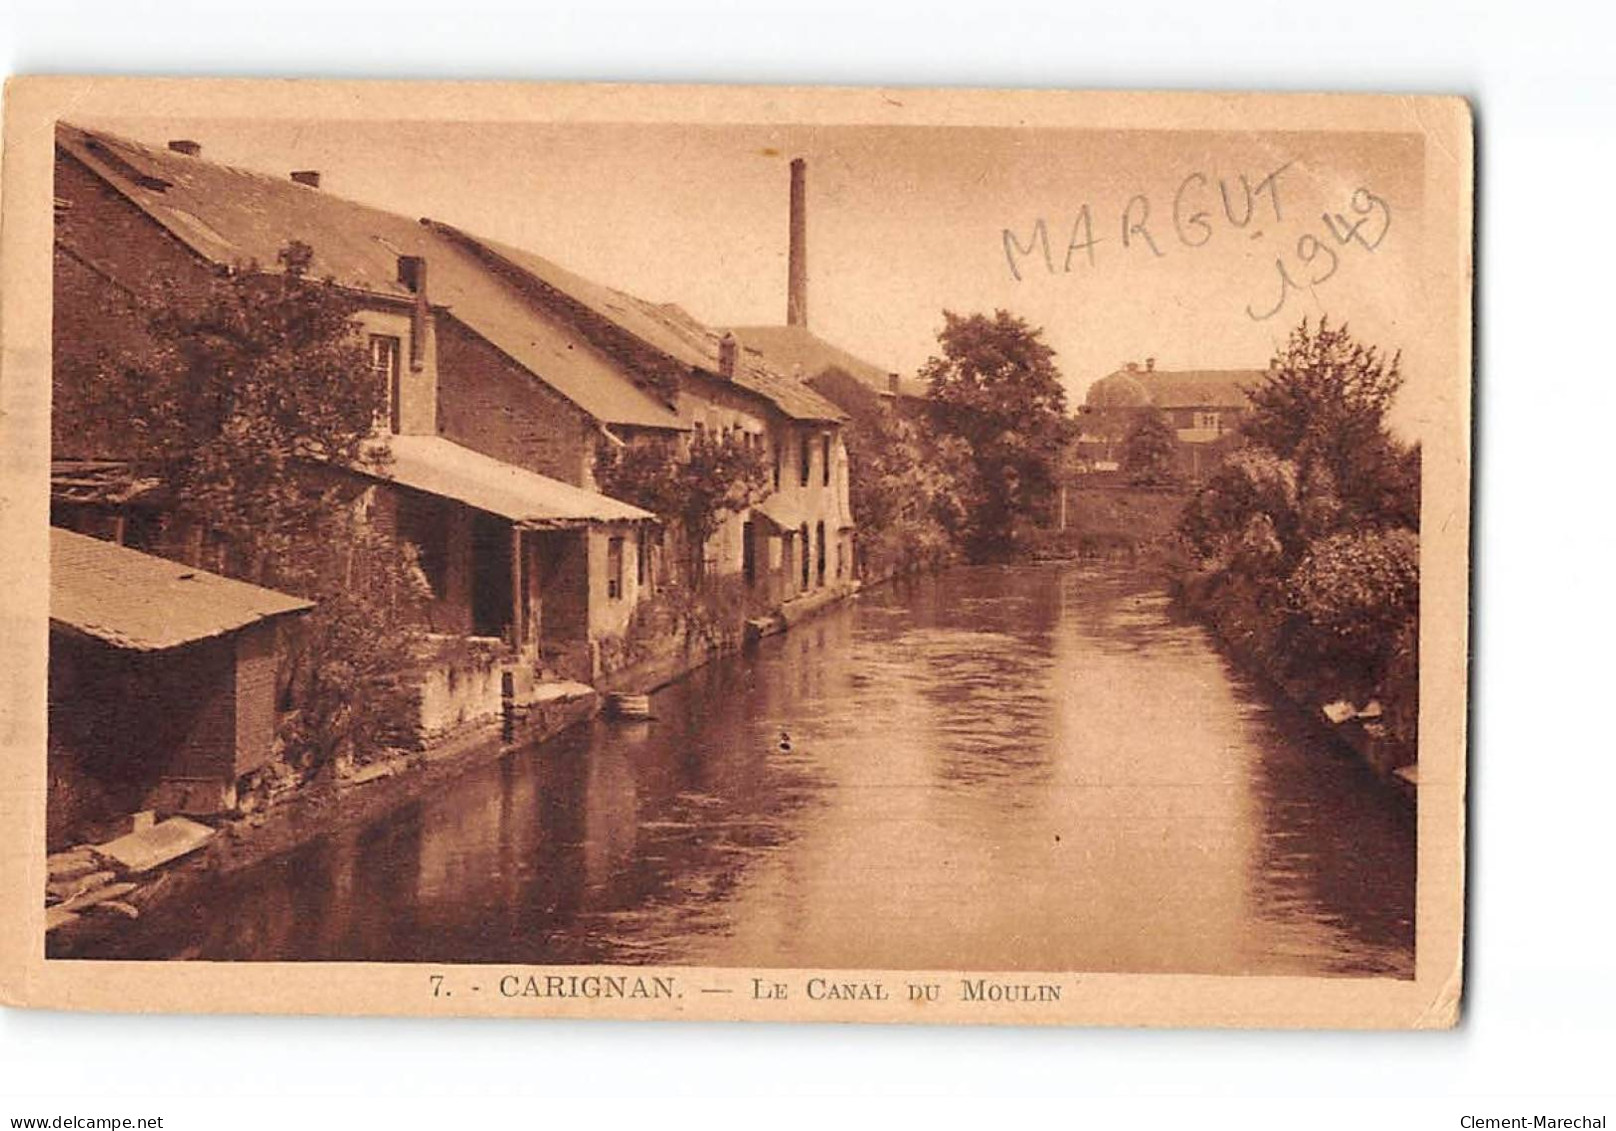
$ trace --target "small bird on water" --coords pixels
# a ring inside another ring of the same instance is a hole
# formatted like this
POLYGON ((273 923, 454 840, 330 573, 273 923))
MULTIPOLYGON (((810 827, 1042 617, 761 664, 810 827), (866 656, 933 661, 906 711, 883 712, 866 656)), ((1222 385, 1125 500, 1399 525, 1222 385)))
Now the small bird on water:
POLYGON ((783 728, 780 733, 780 739, 778 745, 778 749, 783 752, 788 752, 792 750, 792 745, 789 733, 783 728))

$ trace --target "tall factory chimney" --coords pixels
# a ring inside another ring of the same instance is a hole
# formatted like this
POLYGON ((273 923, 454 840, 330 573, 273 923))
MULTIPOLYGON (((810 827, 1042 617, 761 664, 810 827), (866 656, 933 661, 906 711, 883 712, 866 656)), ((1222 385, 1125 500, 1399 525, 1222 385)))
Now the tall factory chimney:
POLYGON ((787 325, 806 328, 808 319, 807 308, 806 218, 805 185, 806 164, 802 158, 794 158, 790 164, 790 200, 787 325))

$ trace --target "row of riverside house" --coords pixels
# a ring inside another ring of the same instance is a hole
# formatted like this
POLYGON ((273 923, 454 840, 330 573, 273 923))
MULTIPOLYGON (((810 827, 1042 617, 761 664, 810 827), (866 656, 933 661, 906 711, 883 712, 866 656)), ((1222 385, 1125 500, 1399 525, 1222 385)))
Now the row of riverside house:
POLYGON ((135 481, 121 460, 119 422, 98 416, 82 383, 120 342, 141 340, 164 293, 253 265, 272 264, 292 240, 312 248, 311 276, 332 279, 355 301, 372 368, 387 382, 389 463, 341 470, 354 502, 377 528, 414 545, 431 595, 425 628, 442 647, 421 657, 418 735, 428 742, 497 720, 503 708, 581 685, 635 687, 634 666, 668 672, 691 662, 688 640, 627 640, 656 619, 635 615, 669 587, 688 581, 656 515, 601 493, 594 472, 599 445, 656 445, 678 454, 700 433, 731 435, 760 450, 775 469, 766 499, 728 516, 704 550, 706 583, 734 586, 739 616, 767 619, 854 589, 847 462, 838 407, 807 384, 682 312, 588 281, 538 256, 429 220, 414 220, 333 196, 310 170, 279 178, 211 163, 192 140, 159 149, 64 123, 57 128, 55 207, 51 748, 53 843, 66 843, 80 826, 142 809, 197 813, 229 812, 242 776, 271 759, 279 700, 274 673, 278 634, 307 604, 205 572, 220 565, 209 533, 165 514, 161 485, 135 481))

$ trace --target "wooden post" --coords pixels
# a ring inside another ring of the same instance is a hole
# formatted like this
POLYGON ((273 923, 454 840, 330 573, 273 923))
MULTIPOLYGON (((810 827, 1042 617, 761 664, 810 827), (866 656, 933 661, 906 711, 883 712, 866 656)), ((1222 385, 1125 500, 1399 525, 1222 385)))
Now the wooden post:
POLYGON ((512 523, 511 558, 512 630, 515 644, 519 651, 526 644, 526 626, 524 622, 524 608, 525 580, 522 567, 522 529, 512 523))

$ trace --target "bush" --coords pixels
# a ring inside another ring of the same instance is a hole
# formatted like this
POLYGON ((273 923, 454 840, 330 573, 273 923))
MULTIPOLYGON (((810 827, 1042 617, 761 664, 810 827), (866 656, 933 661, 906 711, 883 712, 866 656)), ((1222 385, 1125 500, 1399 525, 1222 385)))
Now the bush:
POLYGON ((1289 579, 1287 589, 1289 605, 1311 629, 1310 637, 1320 659, 1373 684, 1381 681, 1392 658, 1392 646, 1408 624, 1417 624, 1419 579, 1418 538, 1411 530, 1369 530, 1340 532, 1325 539, 1312 548, 1289 579))

